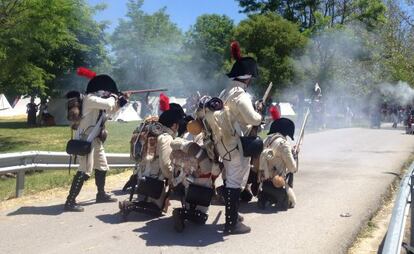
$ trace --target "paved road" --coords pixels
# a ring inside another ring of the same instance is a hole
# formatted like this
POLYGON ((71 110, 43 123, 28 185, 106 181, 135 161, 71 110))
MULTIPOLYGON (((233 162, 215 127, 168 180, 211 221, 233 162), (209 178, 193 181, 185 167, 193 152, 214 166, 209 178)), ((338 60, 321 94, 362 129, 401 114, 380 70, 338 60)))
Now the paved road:
POLYGON ((129 222, 120 223, 117 206, 113 204, 93 204, 94 191, 84 191, 81 197, 87 204, 85 213, 62 213, 61 199, 43 204, 35 204, 0 212, 0 253, 203 253, 345 253, 361 226, 378 206, 382 196, 400 168, 414 148, 414 136, 403 135, 403 131, 395 130, 348 129, 340 129, 307 135, 301 156, 300 170, 295 179, 295 186, 298 202, 297 207, 286 212, 272 213, 268 210, 264 212, 257 209, 255 201, 242 206, 241 210, 248 225, 252 226, 252 233, 245 235, 223 237, 219 232, 224 222, 223 207, 212 206, 208 223, 204 226, 188 225, 184 233, 178 234, 174 232, 170 215, 155 219, 146 215, 132 214, 129 222), (341 213, 351 213, 351 217, 340 217, 341 213))

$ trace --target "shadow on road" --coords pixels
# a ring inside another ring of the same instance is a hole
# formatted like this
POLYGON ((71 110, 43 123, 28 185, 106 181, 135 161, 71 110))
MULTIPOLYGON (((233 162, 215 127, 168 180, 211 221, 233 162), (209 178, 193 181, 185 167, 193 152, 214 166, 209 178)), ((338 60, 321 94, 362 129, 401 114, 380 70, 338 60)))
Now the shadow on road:
POLYGON ((7 216, 26 215, 43 215, 56 216, 61 214, 64 213, 63 206, 63 204, 57 204, 59 205, 45 206, 29 206, 21 207, 15 211, 12 212, 7 214, 7 216))
POLYGON ((141 222, 148 221, 157 218, 152 215, 147 214, 143 213, 131 212, 128 216, 126 221, 124 221, 121 214, 120 213, 108 214, 100 215, 96 216, 96 218, 107 224, 119 224, 125 222, 141 222))
POLYGON ((218 232, 218 231, 222 230, 223 225, 211 224, 201 225, 197 225, 187 221, 184 233, 177 233, 173 227, 173 221, 171 217, 163 217, 148 222, 141 228, 136 229, 133 231, 138 233, 140 238, 146 241, 146 246, 181 246, 202 247, 210 245, 215 243, 224 241, 222 233, 218 232))
MULTIPOLYGON (((14 211, 7 214, 7 216, 26 215, 43 215, 56 216, 61 214, 65 212, 64 209, 64 205, 63 203, 61 204, 54 205, 48 206, 25 206, 21 207, 14 211)), ((79 202, 80 205, 85 206, 96 204, 94 199, 86 201, 82 202, 79 202)))
POLYGON ((241 203, 240 205, 239 212, 243 214, 249 214, 253 213, 262 214, 275 214, 283 211, 279 211, 274 205, 272 206, 271 207, 268 203, 264 210, 258 208, 257 202, 255 201, 247 203, 241 203))

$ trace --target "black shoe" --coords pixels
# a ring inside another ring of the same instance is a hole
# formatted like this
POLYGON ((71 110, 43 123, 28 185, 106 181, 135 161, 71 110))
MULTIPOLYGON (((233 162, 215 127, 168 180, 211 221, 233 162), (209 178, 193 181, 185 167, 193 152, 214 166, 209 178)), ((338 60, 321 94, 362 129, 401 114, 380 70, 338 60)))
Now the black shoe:
POLYGON ((182 212, 182 208, 177 208, 173 210, 173 211, 174 229, 179 233, 183 232, 185 227, 184 219, 181 212, 182 212))
POLYGON ((238 217, 238 222, 243 222, 244 221, 244 217, 239 214, 238 217))
POLYGON ((104 192, 102 193, 97 193, 96 196, 96 203, 104 203, 117 202, 117 199, 112 197, 110 197, 112 196, 104 192))
POLYGON ((73 204, 65 203, 64 208, 65 211, 74 212, 83 212, 84 210, 85 209, 81 206, 75 203, 73 204))
POLYGON ((224 231, 224 235, 228 235, 243 234, 249 233, 251 232, 251 228, 248 226, 247 226, 240 222, 239 222, 234 226, 228 227, 230 226, 225 227, 224 231))

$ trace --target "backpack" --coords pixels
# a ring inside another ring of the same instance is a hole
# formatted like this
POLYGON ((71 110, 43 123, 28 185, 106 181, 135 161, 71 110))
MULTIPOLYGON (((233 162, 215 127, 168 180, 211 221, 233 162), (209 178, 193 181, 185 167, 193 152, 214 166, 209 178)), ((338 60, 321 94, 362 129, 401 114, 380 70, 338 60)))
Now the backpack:
POLYGON ((132 160, 139 162, 143 160, 150 161, 154 160, 156 157, 157 140, 158 136, 166 132, 165 128, 162 124, 158 122, 158 116, 149 116, 135 129, 131 138, 130 143, 130 156, 132 160))
POLYGON ((82 118, 82 106, 84 95, 77 91, 71 91, 66 94, 67 102, 67 119, 70 123, 70 125, 73 130, 77 130, 79 126, 80 122, 82 118))

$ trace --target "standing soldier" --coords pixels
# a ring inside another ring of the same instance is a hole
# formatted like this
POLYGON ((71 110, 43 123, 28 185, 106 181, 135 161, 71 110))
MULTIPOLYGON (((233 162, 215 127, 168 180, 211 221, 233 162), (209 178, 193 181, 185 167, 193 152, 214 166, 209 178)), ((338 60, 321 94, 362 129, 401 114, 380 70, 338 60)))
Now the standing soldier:
POLYGON ((82 188, 84 181, 88 180, 94 168, 95 170, 95 181, 97 188, 96 203, 109 202, 116 202, 116 199, 107 194, 104 189, 105 185, 106 174, 109 169, 106 158, 103 145, 107 135, 104 124, 106 119, 106 113, 110 114, 115 112, 127 103, 125 96, 118 96, 118 91, 117 86, 113 79, 107 75, 99 75, 93 77, 89 82, 87 87, 86 94, 83 98, 81 105, 81 113, 82 117, 76 132, 75 139, 86 140, 91 141, 91 152, 85 156, 80 156, 79 161, 79 168, 73 179, 71 187, 64 208, 67 211, 83 212, 84 208, 78 205, 75 200, 82 188))
POLYGON ((260 157, 260 171, 259 173, 262 184, 262 189, 258 195, 258 204, 259 208, 264 209, 268 201, 275 203, 280 210, 286 210, 295 206, 296 200, 293 190, 293 185, 292 180, 287 177, 297 171, 297 166, 296 159, 297 153, 293 153, 288 141, 286 136, 288 136, 293 140, 295 128, 294 122, 286 118, 280 118, 272 123, 267 137, 264 142, 264 149, 260 157))
MULTIPOLYGON (((257 145, 262 148, 263 143, 257 144, 255 139, 251 144, 242 144, 241 137, 249 135, 249 131, 251 127, 260 125, 262 120, 262 116, 256 112, 251 101, 251 97, 246 91, 252 79, 258 76, 258 73, 256 61, 250 57, 241 57, 238 41, 231 44, 232 54, 236 61, 227 75, 231 80, 228 87, 220 93, 220 98, 224 103, 228 122, 223 124, 221 128, 222 134, 219 139, 215 133, 215 143, 219 154, 224 163, 224 171, 223 176, 225 189, 223 194, 225 201, 225 223, 224 234, 240 234, 249 233, 252 229, 242 223, 238 214, 240 199, 242 188, 246 186, 250 169, 250 157, 244 156, 255 150, 254 146, 257 145), (230 126, 222 127, 227 123, 230 126), (248 147, 252 151, 247 151, 248 147)), ((262 152, 259 148, 258 153, 262 152)))

